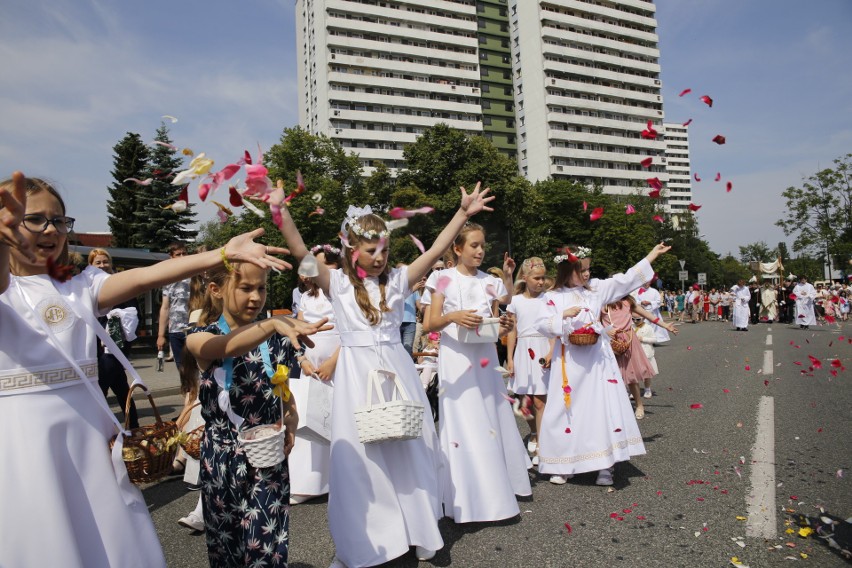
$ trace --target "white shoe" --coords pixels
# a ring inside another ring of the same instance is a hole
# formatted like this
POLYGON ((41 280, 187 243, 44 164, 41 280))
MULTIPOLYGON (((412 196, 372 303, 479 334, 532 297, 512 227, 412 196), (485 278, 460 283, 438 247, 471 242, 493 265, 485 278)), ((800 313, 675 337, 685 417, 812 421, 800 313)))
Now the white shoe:
POLYGON ((531 462, 533 466, 538 466, 540 462, 540 459, 538 455, 534 455, 536 456, 533 456, 531 462))
POLYGON ((599 471, 596 481, 596 485, 603 486, 612 486, 614 482, 613 483, 613 479, 612 472, 608 469, 604 469, 599 471))
POLYGON ((643 398, 650 399, 652 398, 652 391, 650 388, 646 388, 648 389, 645 389, 643 394, 643 398))
POLYGON ((537 441, 532 441, 534 440, 530 439, 527 444, 527 449, 530 454, 534 454, 536 451, 538 447, 537 441))
POLYGON ((427 561, 431 559, 436 555, 436 551, 430 550, 420 546, 415 546, 415 552, 416 558, 421 561, 427 561))
POLYGON ((195 531, 201 532, 205 532, 205 526, 203 518, 198 517, 193 510, 193 512, 186 516, 178 520, 178 524, 185 527, 195 531))
POLYGON ((291 494, 289 502, 290 505, 295 505, 300 504, 313 499, 319 497, 318 495, 309 495, 295 494, 291 494))
POLYGON ((338 558, 335 556, 333 559, 332 563, 330 564, 329 568, 347 568, 345 564, 338 558))
POLYGON ((549 479, 549 482, 553 484, 560 485, 567 483, 568 477, 569 476, 559 475, 551 475, 549 479))

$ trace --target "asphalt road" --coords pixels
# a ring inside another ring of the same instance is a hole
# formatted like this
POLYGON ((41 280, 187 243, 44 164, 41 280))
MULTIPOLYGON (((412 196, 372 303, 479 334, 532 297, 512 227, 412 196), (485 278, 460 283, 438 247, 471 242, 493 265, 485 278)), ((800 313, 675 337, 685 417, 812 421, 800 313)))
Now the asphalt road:
MULTIPOLYGON (((787 533, 799 513, 815 519, 827 513, 843 520, 852 516, 852 458, 847 437, 852 428, 852 345, 844 336, 852 333, 852 322, 842 328, 820 327, 807 331, 779 324, 753 326, 747 333, 732 331, 724 322, 681 326, 681 334, 656 352, 661 373, 654 382, 655 397, 646 403, 646 418, 640 422, 648 454, 616 466, 616 485, 610 489, 594 485, 594 475, 579 476, 562 487, 553 485, 533 473, 533 498, 521 502, 521 517, 501 523, 458 525, 445 520, 440 526, 446 545, 428 565, 470 567, 521 566, 555 567, 582 566, 730 567, 732 557, 753 568, 801 562, 803 566, 847 566, 847 562, 822 539, 787 533), (811 371, 809 355, 823 365, 811 371), (831 367, 836 358, 850 370, 831 367)), ((207 567, 204 537, 178 526, 175 521, 193 508, 198 493, 188 492, 181 480, 168 480, 144 489, 170 567, 207 567)), ((326 499, 291 507, 290 567, 327 567, 335 550, 327 528, 326 499)), ((180 407, 179 396, 157 399, 166 417, 180 407)), ((420 565, 411 553, 385 566, 404 567, 420 565)))

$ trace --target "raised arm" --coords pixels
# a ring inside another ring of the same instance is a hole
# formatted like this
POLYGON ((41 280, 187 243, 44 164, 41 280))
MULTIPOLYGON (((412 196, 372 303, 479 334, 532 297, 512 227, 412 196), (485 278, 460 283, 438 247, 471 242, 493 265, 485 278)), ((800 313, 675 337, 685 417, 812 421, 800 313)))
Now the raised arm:
POLYGON ((410 289, 421 279, 452 244, 456 236, 461 230, 468 219, 481 211, 494 211, 486 204, 495 198, 487 195, 490 191, 490 187, 480 191, 481 182, 477 182, 473 191, 469 194, 461 186, 461 201, 460 206, 448 224, 441 232, 428 250, 411 263, 408 268, 408 285, 410 289))
MULTIPOLYGON (((287 206, 282 204, 281 209, 282 224, 278 228, 284 237, 291 254, 300 262, 309 252, 293 219, 287 206)), ((317 262, 319 274, 314 279, 315 282, 323 291, 327 295, 329 294, 330 272, 327 266, 321 262, 317 262)), ((347 254, 347 251, 343 250, 342 254, 347 254)))
POLYGON ((230 262, 250 262, 264 268, 286 269, 291 268, 289 264, 271 255, 288 253, 287 249, 271 247, 254 242, 254 239, 264 235, 264 230, 260 228, 250 232, 234 237, 221 249, 169 259, 151 266, 128 270, 112 275, 103 282, 98 298, 98 308, 102 310, 135 297, 146 291, 174 282, 179 281, 212 268, 226 260, 230 262))
POLYGON ((28 241, 20 230, 26 208, 26 200, 25 177, 21 172, 17 171, 12 174, 12 187, 10 191, 8 186, 0 189, 0 293, 5 292, 9 284, 11 247, 15 247, 31 261, 35 261, 36 257, 28 241))

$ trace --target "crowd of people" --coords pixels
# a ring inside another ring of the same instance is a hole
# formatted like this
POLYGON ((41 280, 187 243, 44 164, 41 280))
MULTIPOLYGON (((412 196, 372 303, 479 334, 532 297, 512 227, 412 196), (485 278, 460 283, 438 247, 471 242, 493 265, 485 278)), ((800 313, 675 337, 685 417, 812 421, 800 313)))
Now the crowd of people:
MULTIPOLYGON (((547 277, 549 260, 526 258, 518 270, 507 254, 502 268, 481 271, 487 233, 470 218, 491 210, 489 189, 461 190, 459 208, 428 250, 408 265, 390 265, 388 225, 371 208, 350 206, 340 228, 341 245, 306 246, 287 208, 282 207, 280 229, 290 250, 259 244, 260 229, 235 237, 219 249, 188 255, 178 246, 158 265, 113 273, 107 251, 95 251, 80 275, 62 275, 73 221, 52 185, 17 174, 0 184, 0 318, 5 333, 0 365, 0 421, 7 435, 0 478, 1 502, 16 515, 0 515, 0 565, 164 566, 164 557, 140 491, 129 482, 121 457, 122 436, 130 435, 104 402, 108 388, 120 398, 129 386, 120 366, 130 364, 104 332, 132 326, 135 309, 125 303, 151 289, 165 290, 158 346, 171 345, 192 416, 186 429, 204 425, 199 461, 183 455, 175 464, 201 487, 197 506, 180 524, 205 532, 210 566, 287 565, 290 507, 328 493, 329 527, 336 551, 331 568, 376 566, 414 550, 417 559, 430 560, 444 545, 437 521, 447 516, 457 523, 500 521, 519 515, 518 497, 531 495, 531 471, 560 486, 577 474, 594 474, 597 485, 613 485, 615 464, 646 453, 637 421, 645 418, 644 401, 654 396, 650 383, 659 371, 653 349, 678 331, 660 311, 696 321, 735 318, 737 326, 754 294, 742 283, 731 292, 693 288, 684 296, 656 290, 652 263, 670 247, 658 244, 639 263, 605 279, 590 278, 593 249, 568 245, 551 260, 556 278, 547 277), (402 395, 424 411, 413 418, 415 433, 398 440, 363 443, 366 428, 355 417, 378 396, 402 395), (289 253, 298 261, 301 281, 292 316, 263 317, 269 269, 293 268, 277 257, 289 253), (271 465, 256 465, 247 453, 248 432, 264 428, 280 431, 283 447, 271 465), (328 398, 328 432, 302 429, 319 390, 328 398), (530 432, 525 444, 509 403, 528 419, 530 432), (46 548, 31 526, 51 535, 52 545, 46 548), (118 431, 115 451, 111 459, 106 443, 118 431), (100 374, 101 391, 90 384, 100 374)), ((756 294, 767 319, 785 317, 788 302, 811 302, 844 318, 846 290, 819 292, 801 281, 769 306, 756 294)), ((137 423, 135 408, 129 407, 128 422, 137 423)))

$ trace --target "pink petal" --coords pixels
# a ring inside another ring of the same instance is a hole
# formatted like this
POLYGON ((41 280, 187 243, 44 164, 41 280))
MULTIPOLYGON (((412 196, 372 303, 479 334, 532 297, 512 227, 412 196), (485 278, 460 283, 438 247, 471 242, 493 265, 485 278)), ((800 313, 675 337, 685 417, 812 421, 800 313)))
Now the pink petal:
POLYGON ((746 371, 750 371, 750 365, 745 365, 745 369, 746 371))
POLYGON ((659 216, 660 215, 655 215, 653 218, 653 220, 659 222, 659 223, 663 223, 664 221, 663 217, 659 216))
POLYGON ((694 173, 694 178, 696 182, 700 182, 701 180, 701 179, 697 173, 694 173))
POLYGON ((374 259, 383 251, 386 246, 388 241, 387 237, 382 236, 378 240, 377 247, 372 255, 374 259))
POLYGON ((591 214, 590 215, 590 220, 593 221, 600 219, 604 212, 603 208, 599 207, 600 208, 595 208, 591 214))
POLYGON ((220 209, 217 210, 217 215, 221 223, 224 223, 228 221, 229 216, 224 210, 220 209))
POLYGON ((427 214, 433 212, 435 208, 427 206, 425 206, 420 208, 411 210, 406 210, 401 207, 395 207, 391 209, 388 213, 391 218, 396 219, 405 218, 409 218, 414 216, 418 214, 427 214))
POLYGON ((490 361, 489 362, 489 358, 488 358, 485 357, 481 358, 479 363, 480 363, 481 368, 483 368, 487 367, 490 361))
POLYGON ((449 276, 442 276, 437 279, 435 290, 438 293, 443 294, 447 287, 451 284, 452 280, 449 276))
POLYGON ((699 403, 694 403, 690 405, 691 410, 692 409, 701 409, 703 408, 703 404, 699 403))
POLYGON ((551 299, 549 299, 546 304, 547 305, 551 306, 555 306, 555 304, 553 300, 551 299))
POLYGON ((692 212, 699 210, 702 206, 690 203, 688 207, 692 212))
POLYGON ((570 534, 574 531, 573 530, 570 524, 566 522, 564 525, 568 532, 568 534, 570 534))
POLYGON ((715 177, 715 181, 717 182, 721 181, 721 177, 722 177, 720 172, 717 172, 716 176, 715 177))
POLYGON ((571 433, 571 429, 572 428, 568 427, 565 429, 565 433, 571 433))
POLYGON ((242 195, 240 194, 235 186, 229 186, 229 201, 231 205, 235 207, 239 207, 243 205, 242 195))
POLYGON ((625 214, 630 215, 630 214, 634 214, 636 211, 634 207, 630 204, 629 203, 626 207, 626 209, 625 214))
POLYGON ((683 96, 692 92, 691 88, 686 88, 677 96, 682 97, 684 97, 683 96))
POLYGON ((649 178, 646 180, 650 187, 651 187, 656 190, 661 190, 662 188, 662 183, 660 179, 657 177, 653 177, 655 178, 649 178))
POLYGON ((583 211, 586 212, 587 210, 588 205, 586 201, 584 201, 583 204, 583 211))
POLYGON ((640 162, 641 166, 646 168, 650 167, 653 163, 653 157, 649 157, 644 159, 640 162))
POLYGON ((606 381, 613 384, 617 384, 619 382, 615 379, 609 379, 606 381))
POLYGON ((162 146, 176 151, 178 148, 174 145, 166 143, 161 141, 156 140, 152 142, 152 144, 162 146))
POLYGON ((726 184, 726 191, 729 192, 731 191, 733 187, 732 182, 728 181, 726 184))
POLYGON ((682 123, 683 128, 684 127, 688 126, 692 123, 693 119, 691 118, 686 121, 687 122, 682 123))
POLYGON ((199 186, 198 191, 200 201, 205 201, 211 189, 211 183, 205 183, 200 185, 199 186))
POLYGON ((296 183, 297 187, 296 191, 297 195, 299 195, 304 192, 306 188, 304 182, 303 177, 300 170, 297 170, 296 183))
POLYGON ((650 192, 649 192, 648 196, 651 198, 659 198, 660 196, 660 190, 654 190, 650 192))
POLYGON ((153 182, 153 178, 148 178, 144 180, 140 180, 136 178, 127 178, 123 180, 123 182, 124 183, 131 181, 141 186, 148 186, 153 182))
POLYGON ((356 266, 356 274, 358 278, 362 280, 366 278, 367 278, 367 274, 365 270, 360 266, 356 266))
POLYGON ((706 95, 699 97, 700 101, 705 103, 706 104, 710 107, 714 106, 713 105, 713 101, 712 98, 706 95))
POLYGON ((357 249, 353 251, 352 256, 352 261, 353 265, 356 264, 361 252, 360 249, 357 249))
POLYGON ((425 253, 425 248, 423 244, 418 238, 411 234, 409 234, 410 239, 411 238, 415 245, 421 253, 425 253))
POLYGON ((730 393, 730 390, 726 388, 723 388, 723 392, 727 394, 728 393, 730 393))

